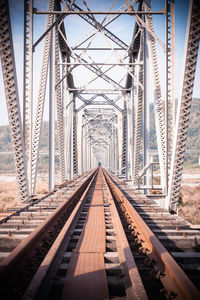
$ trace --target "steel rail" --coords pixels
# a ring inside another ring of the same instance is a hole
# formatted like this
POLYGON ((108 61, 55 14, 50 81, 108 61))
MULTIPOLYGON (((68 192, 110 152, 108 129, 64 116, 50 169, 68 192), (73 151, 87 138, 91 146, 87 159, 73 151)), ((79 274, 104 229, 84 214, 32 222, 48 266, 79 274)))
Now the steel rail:
POLYGON ((64 252, 68 245, 71 237, 71 233, 72 233, 76 225, 76 223, 80 215, 82 209, 86 200, 86 195, 92 184, 94 179, 97 176, 95 171, 92 178, 87 187, 73 211, 65 224, 63 228, 50 249, 42 262, 39 267, 31 282, 25 292, 23 296, 23 300, 33 299, 37 299, 38 293, 44 298, 47 294, 50 288, 49 284, 49 280, 52 275, 52 273, 55 274, 60 262, 64 252))
POLYGON ((1 292, 2 290, 2 295, 6 295, 12 291, 11 287, 8 285, 13 284, 13 277, 17 282, 17 277, 20 281, 21 276, 20 269, 23 273, 23 262, 27 262, 27 261, 34 253, 34 249, 36 248, 36 244, 40 243, 45 236, 53 227, 63 215, 64 213, 71 214, 71 207, 74 206, 84 192, 93 177, 96 172, 96 168, 84 181, 79 188, 75 190, 71 196, 65 201, 48 217, 25 239, 12 251, 10 255, 3 260, 0 265, 0 276, 2 287, 1 292))
POLYGON ((167 290, 178 296, 177 299, 192 300, 200 298, 200 293, 178 264, 176 262, 155 235, 140 216, 124 194, 122 192, 113 182, 107 172, 104 172, 105 177, 114 197, 117 201, 121 207, 123 207, 124 212, 129 220, 129 224, 131 224, 132 228, 140 232, 140 240, 144 249, 149 253, 149 258, 154 259, 158 266, 158 276, 167 290), (162 276, 166 274, 168 277, 162 276))
MULTIPOLYGON (((30 209, 39 203, 42 204, 43 200, 45 200, 56 193, 58 189, 61 189, 65 187, 68 188, 72 185, 75 185, 76 183, 80 178, 81 177, 81 179, 87 176, 87 173, 83 173, 83 175, 82 176, 79 176, 70 180, 67 180, 63 183, 59 185, 56 185, 54 190, 52 191, 40 198, 38 196, 37 200, 34 196, 31 198, 30 198, 29 202, 25 202, 23 206, 19 208, 14 209, 12 210, 11 208, 11 212, 8 213, 0 219, 0 227, 1 229, 1 224, 7 224, 5 223, 9 220, 12 220, 12 217, 19 216, 20 216, 21 213, 25 211, 31 214, 29 210, 30 209)), ((12 236, 12 229, 11 231, 10 230, 12 236)))
POLYGON ((139 273, 132 253, 127 239, 115 204, 112 195, 112 191, 106 181, 105 173, 103 173, 104 178, 103 178, 107 193, 108 201, 110 207, 113 224, 117 238, 117 244, 119 255, 119 257, 125 279, 125 285, 126 289, 127 299, 134 299, 139 300, 139 299, 143 300, 148 299, 139 273), (131 288, 127 285, 130 279, 131 284, 131 288))
MULTIPOLYGON (((89 191, 92 187, 93 180, 91 181, 69 218, 62 230, 47 254, 37 271, 34 277, 22 298, 23 300, 34 299, 48 299, 48 295, 51 287, 50 283, 55 276, 71 238, 79 217, 87 199, 86 196, 89 195, 89 191)), ((97 178, 95 186, 92 190, 96 190, 96 197, 105 189, 104 195, 108 201, 108 205, 110 208, 114 231, 116 235, 117 247, 119 255, 119 259, 122 270, 122 273, 124 277, 124 282, 126 293, 126 299, 144 300, 148 299, 140 276, 137 268, 123 228, 109 188, 106 182, 105 178, 100 168, 98 176, 94 175, 93 179, 97 178), (102 176, 102 182, 100 179, 102 176), (102 185, 103 190, 101 188, 102 185)), ((91 249, 97 246, 93 244, 93 238, 89 244, 85 241, 83 246, 80 238, 77 249, 80 247, 84 247, 84 254, 88 246, 91 249)), ((66 289, 68 289, 65 279, 65 288, 63 292, 63 297, 66 297, 66 289)), ((85 234, 81 234, 84 240, 85 234)), ((89 221, 87 218, 87 225, 89 221)), ((87 252, 86 256, 90 254, 87 252)), ((93 255, 92 251, 90 255, 93 255)), ((75 252, 79 250, 74 250, 75 252)), ((93 208, 94 210, 95 204, 93 208)))

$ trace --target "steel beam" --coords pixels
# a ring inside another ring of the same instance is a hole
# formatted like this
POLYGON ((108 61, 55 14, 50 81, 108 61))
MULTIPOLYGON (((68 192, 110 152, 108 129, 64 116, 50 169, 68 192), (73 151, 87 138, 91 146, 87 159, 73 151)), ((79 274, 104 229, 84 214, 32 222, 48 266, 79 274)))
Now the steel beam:
POLYGON ((24 71, 23 78, 24 76, 23 87, 23 127, 24 145, 25 153, 27 161, 27 168, 28 182, 29 192, 31 193, 32 187, 31 189, 32 181, 32 134, 33 128, 32 130, 33 116, 33 0, 25 0, 24 3, 24 71))
MULTIPOLYGON (((38 158, 40 139, 41 133, 41 129, 43 114, 46 88, 48 65, 49 53, 50 45, 51 33, 49 32, 45 37, 43 48, 41 66, 40 80, 38 93, 36 109, 35 120, 33 128, 33 136, 32 157, 32 191, 31 191, 34 195, 37 174, 37 170, 38 158)), ((53 21, 53 16, 48 14, 46 22, 46 30, 52 25, 53 21)), ((54 7, 54 0, 49 0, 48 5, 48 9, 53 11, 54 7)))
POLYGON ((7 105, 9 122, 12 142, 14 150, 15 163, 16 167, 16 177, 19 194, 19 201, 27 201, 29 196, 28 189, 27 170, 26 165, 24 148, 21 119, 17 80, 15 63, 13 43, 11 27, 10 18, 9 5, 7 0, 2 0, 0 3, 0 47, 1 63, 3 72, 3 76, 6 99, 7 105))
POLYGON ((183 77, 181 91, 181 95, 179 99, 177 111, 177 118, 175 136, 175 141, 173 147, 171 168, 170 172, 169 191, 169 195, 168 200, 166 203, 166 208, 176 212, 178 203, 181 184, 182 174, 184 162, 184 156, 186 148, 187 133, 189 124, 189 118, 191 109, 193 88, 194 84, 195 74, 196 69, 198 52, 200 39, 200 2, 197 0, 190 1, 188 16, 185 44, 184 62, 183 69, 183 77))
MULTIPOLYGON (((144 87, 143 89, 138 85, 137 89, 137 93, 134 112, 135 112, 135 117, 134 138, 134 153, 133 174, 133 183, 136 184, 139 170, 139 161, 141 142, 141 131, 142 117, 143 105, 143 101, 144 93, 143 95, 144 87)), ((139 57, 140 61, 143 61, 144 57, 144 45, 143 34, 142 32, 142 37, 140 40, 140 52, 139 57)), ((137 71, 138 73, 139 82, 143 85, 144 81, 144 72, 143 65, 141 65, 137 71)))
POLYGON ((55 35, 55 29, 53 29, 51 33, 50 55, 50 59, 49 78, 49 191, 53 190, 55 185, 55 70, 55 40, 56 42, 55 35))
MULTIPOLYGON (((154 39, 150 36, 151 45, 149 49, 149 54, 150 56, 153 73, 154 85, 154 105, 155 121, 157 140, 160 167, 161 177, 161 184, 163 189, 163 193, 167 192, 166 191, 166 158, 167 160, 166 153, 166 131, 165 118, 163 102, 161 94, 161 87, 160 82, 159 69, 155 39, 154 39)), ((153 20, 151 15, 147 15, 149 16, 146 16, 146 22, 151 30, 154 31, 154 29, 153 20)), ((146 11, 151 10, 150 0, 145 0, 144 4, 145 10, 146 11)))
MULTIPOLYGON (((143 146, 143 168, 150 164, 149 163, 150 137, 149 138, 150 132, 150 119, 149 98, 149 58, 150 60, 149 53, 149 46, 148 48, 149 40, 149 34, 145 28, 144 30, 144 57, 143 55, 144 61, 144 73, 143 84, 144 88, 144 92, 143 119, 143 137, 144 141, 143 146)), ((144 174, 144 185, 148 185, 148 179, 149 181, 148 174, 149 172, 144 174)))

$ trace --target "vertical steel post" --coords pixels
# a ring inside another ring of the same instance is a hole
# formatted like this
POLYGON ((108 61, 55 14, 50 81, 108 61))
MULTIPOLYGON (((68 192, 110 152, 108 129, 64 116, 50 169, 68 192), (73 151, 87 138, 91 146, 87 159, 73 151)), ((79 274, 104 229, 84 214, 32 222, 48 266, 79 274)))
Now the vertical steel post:
MULTIPOLYGON (((116 141, 115 145, 116 149, 116 170, 118 176, 119 174, 119 142, 118 133, 118 129, 116 126, 116 141)), ((117 120, 116 122, 117 125, 117 120)), ((117 117, 115 118, 117 119, 117 117)))
POLYGON ((73 161, 73 116, 72 118, 71 130, 70 137, 70 178, 71 180, 74 176, 73 161))
POLYGON ((108 146, 108 159, 109 171, 111 171, 111 156, 110 143, 108 146))
POLYGON ((77 121, 77 117, 75 103, 75 98, 73 94, 73 116, 72 133, 73 152, 72 154, 73 160, 72 169, 73 177, 78 174, 78 157, 77 140, 77 125, 78 125, 77 121))
MULTIPOLYGON (((147 166, 149 163, 149 134, 150 130, 149 125, 150 127, 149 116, 150 112, 149 111, 149 62, 148 41, 148 34, 145 28, 144 30, 144 46, 143 59, 144 63, 143 68, 143 88, 144 86, 143 97, 144 104, 143 107, 143 134, 144 138, 143 153, 143 167, 147 166)), ((144 175, 144 185, 148 185, 148 175, 146 172, 144 175)), ((146 189, 145 192, 146 194, 146 189)))
POLYGON ((90 135, 89 144, 89 150, 90 158, 90 162, 89 169, 91 169, 91 165, 92 155, 92 148, 91 141, 91 137, 90 135))
POLYGON ((50 51, 50 59, 49 80, 49 188, 50 192, 54 188, 55 184, 55 29, 52 30, 52 31, 50 51))
POLYGON ((168 72, 169 71, 168 66, 168 26, 168 15, 169 11, 168 0, 165 0, 165 7, 166 11, 165 18, 165 34, 166 52, 165 56, 166 64, 166 84, 165 89, 166 87, 165 102, 165 147, 166 151, 165 158, 166 160, 165 165, 166 167, 165 172, 166 170, 165 179, 165 194, 167 197, 168 193, 168 85, 169 81, 168 72))
POLYGON ((113 171, 115 175, 116 173, 116 130, 115 125, 112 125, 112 129, 113 143, 113 171))
POLYGON ((90 164, 90 159, 89 146, 89 136, 87 136, 87 172, 89 170, 90 164))
MULTIPOLYGON (((159 159, 160 170, 161 176, 161 182, 163 193, 165 193, 166 179, 165 180, 166 174, 166 137, 165 132, 166 128, 165 121, 165 117, 163 101, 161 95, 161 89, 159 72, 157 52, 156 44, 156 40, 151 36, 149 34, 150 43, 149 52, 151 60, 152 69, 154 86, 154 105, 155 121, 157 140, 159 159)), ((150 15, 146 16, 146 22, 149 27, 154 32, 154 28, 153 21, 151 13, 150 15)), ((151 5, 149 0, 147 1, 148 0, 144 1, 145 11, 151 11, 151 5)))
POLYGON ((82 119, 81 130, 81 173, 84 173, 84 163, 83 150, 84 152, 83 148, 84 146, 83 142, 84 144, 83 132, 84 128, 83 130, 84 126, 84 115, 82 115, 82 119))
POLYGON ((140 146, 141 144, 141 131, 143 104, 143 88, 142 89, 141 84, 143 86, 143 55, 144 46, 143 43, 144 41, 143 36, 143 31, 141 31, 140 46, 140 51, 138 56, 138 60, 141 64, 137 69, 137 73, 138 79, 141 85, 139 85, 138 85, 137 89, 137 93, 135 107, 135 114, 134 112, 135 117, 134 138, 134 156, 133 175, 133 183, 137 185, 137 180, 139 169, 140 146))
MULTIPOLYGON (((68 167, 67 162, 68 164, 67 158, 68 160, 67 143, 67 108, 66 110, 67 104, 67 94, 68 96, 67 89, 67 81, 66 79, 62 81, 62 97, 63 115, 63 131, 64 137, 63 135, 64 142, 63 140, 64 146, 64 155, 65 167, 64 165, 65 173, 65 179, 69 178, 68 177, 68 167)), ((67 67, 68 66, 64 65, 62 67, 62 78, 67 72, 67 67)), ((66 60, 65 57, 63 57, 63 61, 65 64, 66 60)))
POLYGON ((84 169, 85 173, 87 170, 87 163, 88 159, 87 154, 87 135, 86 137, 87 133, 87 124, 84 128, 84 169))
POLYGON ((24 0, 24 50, 23 48, 24 52, 23 55, 24 55, 23 59, 24 59, 23 63, 24 67, 23 72, 23 131, 24 145, 24 149, 26 153, 26 121, 27 99, 27 71, 28 73, 27 67, 28 69, 27 62, 27 55, 29 55, 28 51, 27 50, 28 45, 27 40, 28 42, 27 33, 27 27, 29 12, 29 2, 26 0, 24 0))
MULTIPOLYGON (((38 92, 36 109, 34 125, 33 132, 32 158, 32 188, 34 192, 35 188, 37 173, 37 172, 39 149, 41 132, 43 115, 45 98, 46 90, 46 85, 48 72, 49 56, 50 42, 51 36, 51 32, 49 32, 45 37, 43 47, 41 65, 40 78, 38 92)), ((46 24, 46 31, 52 25, 53 19, 53 15, 49 14, 51 15, 47 15, 46 24)), ((48 11, 53 11, 54 9, 54 4, 55 0, 48 0, 48 11)))
POLYGON ((133 109, 131 93, 127 94, 127 178, 128 180, 132 180, 133 178, 133 109))
POLYGON ((25 154, 27 158, 27 174, 29 190, 30 196, 33 192, 32 187, 32 134, 33 130, 32 126, 33 120, 33 48, 33 0, 25 0, 24 3, 24 70, 23 93, 23 128, 24 146, 25 154))
POLYGON ((124 101, 124 109, 122 115, 122 147, 121 164, 121 174, 126 176, 127 162, 127 104, 125 100, 124 101))
POLYGON ((170 6, 171 14, 171 55, 171 101, 172 121, 172 134, 171 151, 173 147, 173 142, 175 137, 176 113, 175 91, 175 9, 174 0, 171 0, 170 6))
POLYGON ((71 152, 72 154, 71 140, 73 121, 73 113, 72 100, 73 94, 68 91, 66 91, 66 136, 65 140, 66 146, 65 150, 66 152, 66 169, 67 179, 70 179, 71 177, 71 152))

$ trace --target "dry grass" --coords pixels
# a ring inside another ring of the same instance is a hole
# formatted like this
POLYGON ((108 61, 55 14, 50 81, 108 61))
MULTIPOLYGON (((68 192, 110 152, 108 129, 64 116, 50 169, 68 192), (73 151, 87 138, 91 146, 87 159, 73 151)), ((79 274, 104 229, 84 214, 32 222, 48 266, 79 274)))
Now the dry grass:
MULTIPOLYGON (((17 189, 16 182, 12 181, 8 182, 2 182, 1 180, 0 185, 0 212, 5 212, 6 210, 15 206, 18 204, 18 193, 17 189)), ((36 184, 36 194, 46 194, 48 190, 48 184, 46 181, 42 180, 36 184)))
POLYGON ((179 206, 179 215, 181 216, 193 224, 200 224, 200 185, 195 187, 187 186, 183 186, 181 189, 181 198, 182 198, 180 202, 181 202, 179 206))
POLYGON ((0 212, 4 212, 9 208, 13 207, 13 206, 17 205, 18 192, 17 189, 16 182, 0 182, 0 212))
MULTIPOLYGON (((181 189, 181 203, 179 206, 179 215, 181 216, 193 224, 200 224, 200 185, 195 187, 187 186, 183 186, 181 189)), ((15 181, 7 182, 2 182, 1 180, 0 185, 0 212, 4 212, 8 209, 13 207, 18 204, 18 193, 16 183, 15 181)), ((47 181, 43 180, 42 180, 36 184, 36 193, 39 194, 45 194, 48 190, 48 185, 47 181)))

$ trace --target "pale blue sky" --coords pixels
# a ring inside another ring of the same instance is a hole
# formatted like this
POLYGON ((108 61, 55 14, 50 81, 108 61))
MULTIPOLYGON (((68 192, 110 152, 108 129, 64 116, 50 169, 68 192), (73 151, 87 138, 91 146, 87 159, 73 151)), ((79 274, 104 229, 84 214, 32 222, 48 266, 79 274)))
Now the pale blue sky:
MULTIPOLYGON (((18 83, 19 89, 20 101, 21 103, 23 94, 22 90, 23 76, 22 78, 23 70, 23 0, 9 0, 10 6, 12 28, 13 34, 18 83)), ((180 81, 183 62, 183 56, 185 37, 185 33, 187 20, 188 0, 175 0, 176 5, 175 8, 176 13, 175 34, 175 60, 176 58, 175 75, 176 82, 175 89, 176 97, 178 97, 181 83, 180 81)), ((117 35, 128 43, 131 39, 132 35, 132 17, 128 16, 121 16, 116 24, 115 22, 110 27, 111 32, 113 30, 117 35)), ((90 29, 89 25, 83 23, 78 16, 72 16, 66 21, 67 27, 67 32, 69 41, 72 42, 78 39, 77 36, 82 31, 90 29)), ((0 125, 8 124, 7 111, 2 78, 2 73, 0 68, 0 79, 1 101, 0 121, 0 125)), ((88 5, 91 9, 98 10, 104 10, 109 9, 113 1, 87 0, 88 5)), ((36 40, 41 34, 45 24, 45 16, 34 16, 35 23, 34 32, 34 40, 36 40)), ((155 31, 164 42, 164 20, 163 16, 155 16, 154 19, 155 31)), ((41 44, 34 55, 35 67, 34 65, 35 71, 34 82, 36 86, 39 75, 40 56, 41 44)), ((200 81, 200 64, 198 61, 197 70, 197 76, 196 76, 194 92, 193 96, 200 98, 200 86, 196 83, 200 81)), ((39 9, 46 10, 47 4, 47 0, 34 0, 34 6, 39 9)), ((152 9, 157 10, 164 7, 164 0, 159 1, 157 0, 152 0, 152 9)), ((161 78, 163 76, 163 57, 161 49, 158 45, 158 49, 161 78)), ((120 0, 114 8, 115 9, 124 3, 120 0)), ((76 2, 80 4, 80 0, 76 2)), ((164 81, 161 79, 161 84, 164 81)))

